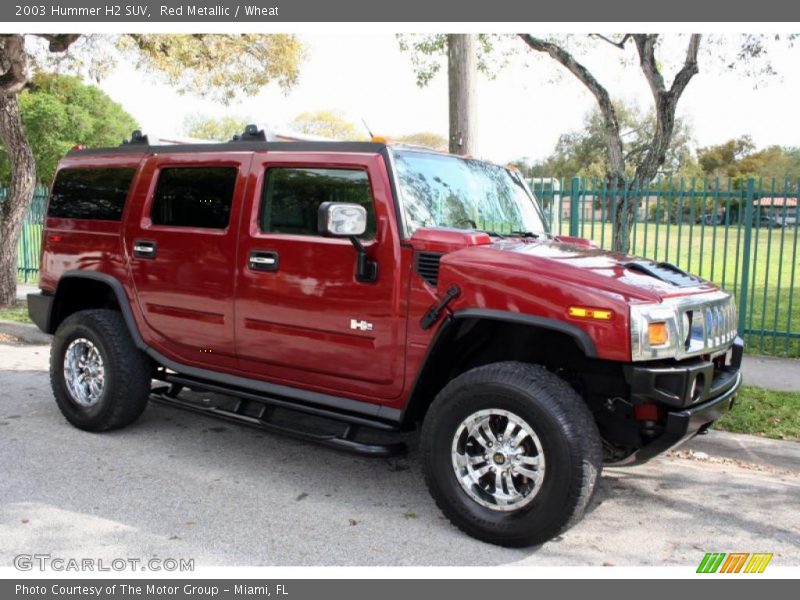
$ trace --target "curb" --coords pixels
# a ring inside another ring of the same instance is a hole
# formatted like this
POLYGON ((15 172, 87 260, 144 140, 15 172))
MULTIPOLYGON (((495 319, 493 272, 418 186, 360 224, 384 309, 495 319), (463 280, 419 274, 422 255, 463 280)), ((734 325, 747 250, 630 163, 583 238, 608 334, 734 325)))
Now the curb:
POLYGON ((696 453, 701 452, 713 457, 735 460, 785 471, 800 472, 800 442, 789 440, 776 440, 753 435, 733 433, 711 429, 708 434, 695 437, 677 448, 677 450, 691 450, 696 453))
POLYGON ((50 344, 52 336, 41 332, 35 325, 10 321, 0 320, 0 332, 17 339, 17 343, 31 345, 45 345, 50 344))

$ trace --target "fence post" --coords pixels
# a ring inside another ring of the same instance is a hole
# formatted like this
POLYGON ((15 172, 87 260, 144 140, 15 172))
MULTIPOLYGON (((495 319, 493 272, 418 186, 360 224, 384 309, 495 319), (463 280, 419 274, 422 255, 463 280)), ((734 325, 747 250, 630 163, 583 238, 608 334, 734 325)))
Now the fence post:
POLYGON ((580 189, 581 179, 578 177, 574 177, 572 181, 570 203, 570 212, 569 235, 573 237, 578 237, 579 233, 580 201, 580 189))
POLYGON ((744 335, 746 323, 747 305, 749 281, 750 260, 752 237, 754 202, 755 197, 754 186, 754 178, 748 178, 745 197, 744 218, 744 239, 742 263, 741 283, 739 289, 739 324, 738 322, 739 335, 744 335))

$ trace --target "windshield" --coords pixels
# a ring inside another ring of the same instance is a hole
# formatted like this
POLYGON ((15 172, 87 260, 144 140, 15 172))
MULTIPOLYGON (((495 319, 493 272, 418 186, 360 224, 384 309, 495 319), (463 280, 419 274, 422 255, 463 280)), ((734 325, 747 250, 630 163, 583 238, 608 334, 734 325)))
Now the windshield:
POLYGON ((463 229, 478 229, 500 234, 518 232, 545 233, 547 229, 541 212, 534 198, 520 178, 514 176, 505 168, 478 160, 418 151, 398 151, 393 152, 404 213, 409 235, 421 227, 449 227, 463 229))

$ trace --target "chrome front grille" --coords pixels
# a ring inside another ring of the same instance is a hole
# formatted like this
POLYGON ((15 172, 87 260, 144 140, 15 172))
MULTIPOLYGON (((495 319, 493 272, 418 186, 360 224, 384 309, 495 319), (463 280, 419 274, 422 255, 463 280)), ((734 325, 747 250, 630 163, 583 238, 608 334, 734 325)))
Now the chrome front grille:
POLYGON ((725 292, 714 294, 714 298, 691 300, 687 299, 678 305, 679 319, 679 325, 683 347, 679 352, 679 357, 686 357, 712 353, 724 349, 735 339, 738 329, 737 311, 732 296, 725 292))

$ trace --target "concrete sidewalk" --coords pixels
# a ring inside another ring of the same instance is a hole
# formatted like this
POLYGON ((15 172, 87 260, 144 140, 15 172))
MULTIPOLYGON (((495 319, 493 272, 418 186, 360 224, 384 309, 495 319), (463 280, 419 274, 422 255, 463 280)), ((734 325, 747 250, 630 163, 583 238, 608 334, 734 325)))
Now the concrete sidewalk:
POLYGON ((777 391, 800 392, 800 359, 793 359, 753 355, 745 355, 743 359, 742 372, 743 380, 745 385, 755 386, 777 391))

